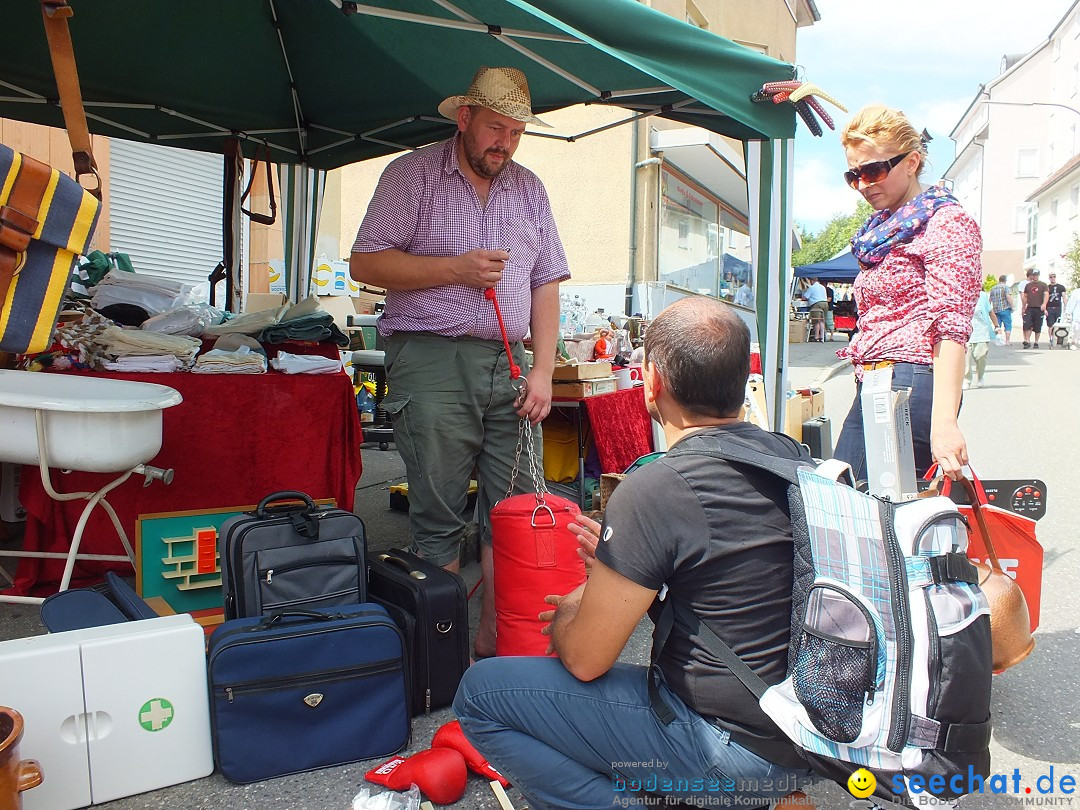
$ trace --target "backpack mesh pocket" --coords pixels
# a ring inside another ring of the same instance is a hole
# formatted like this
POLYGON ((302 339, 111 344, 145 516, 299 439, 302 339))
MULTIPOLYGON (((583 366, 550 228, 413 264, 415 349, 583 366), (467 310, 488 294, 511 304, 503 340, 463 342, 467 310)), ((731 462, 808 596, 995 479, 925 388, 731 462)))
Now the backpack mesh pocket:
POLYGON ((793 684, 796 695, 816 728, 826 737, 839 743, 852 743, 859 737, 862 727, 864 703, 873 695, 876 684, 876 666, 875 633, 871 619, 865 608, 844 592, 833 588, 818 586, 812 589, 807 601, 807 611, 793 674, 793 684))

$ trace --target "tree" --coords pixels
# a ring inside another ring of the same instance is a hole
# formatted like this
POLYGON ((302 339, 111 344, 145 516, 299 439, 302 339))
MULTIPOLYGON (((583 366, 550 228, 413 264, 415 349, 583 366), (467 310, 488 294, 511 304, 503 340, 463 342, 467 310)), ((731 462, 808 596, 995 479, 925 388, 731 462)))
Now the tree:
POLYGON ((1074 232, 1072 240, 1067 250, 1062 256, 1066 261, 1069 271, 1069 288, 1072 290, 1080 289, 1080 234, 1074 232))
POLYGON ((802 236, 802 247, 792 255, 792 265, 796 267, 828 260, 848 247, 851 238, 857 230, 873 213, 872 207, 864 200, 860 200, 852 214, 837 213, 831 218, 820 232, 816 234, 800 229, 802 236))

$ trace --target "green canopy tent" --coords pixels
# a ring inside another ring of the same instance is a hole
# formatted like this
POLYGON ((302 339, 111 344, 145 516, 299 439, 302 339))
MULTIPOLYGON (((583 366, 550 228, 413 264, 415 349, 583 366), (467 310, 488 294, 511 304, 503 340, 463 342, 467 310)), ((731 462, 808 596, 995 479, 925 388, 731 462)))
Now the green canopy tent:
MULTIPOLYGON (((335 0, 189 0, 181 1, 73 0, 72 35, 91 132, 108 136, 219 153, 235 137, 248 157, 263 148, 274 162, 303 166, 289 187, 301 190, 285 200, 285 216, 302 222, 288 260, 296 296, 307 292, 313 246, 310 234, 321 178, 309 173, 432 142, 451 134, 451 125, 433 114, 439 100, 458 92, 479 64, 516 66, 526 72, 538 114, 580 103, 602 104, 627 109, 627 121, 654 114, 746 141, 751 188, 767 198, 751 205, 759 299, 759 334, 769 391, 782 392, 784 333, 776 312, 786 318, 785 287, 773 279, 787 263, 789 231, 786 175, 795 123, 791 105, 753 104, 749 96, 765 82, 790 78, 793 68, 630 0, 377 0, 364 3, 335 0)), ((5 28, 11 33, 0 51, 0 117, 63 126, 37 0, 13 0, 5 6, 5 28)), ((556 136, 574 140, 591 133, 556 136)), ((784 403, 775 395, 772 410, 784 403)))

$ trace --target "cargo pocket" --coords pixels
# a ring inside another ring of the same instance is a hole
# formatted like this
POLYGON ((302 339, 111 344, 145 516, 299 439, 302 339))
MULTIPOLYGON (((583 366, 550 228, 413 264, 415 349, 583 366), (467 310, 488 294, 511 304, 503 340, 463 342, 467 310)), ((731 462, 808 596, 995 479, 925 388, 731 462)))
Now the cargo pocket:
POLYGON ((384 399, 381 404, 382 409, 387 413, 393 425, 395 446, 409 470, 421 470, 421 460, 416 450, 417 445, 410 430, 408 406, 411 400, 410 395, 390 392, 384 399))
POLYGON ((872 700, 876 686, 877 656, 876 630, 870 612, 851 595, 833 585, 815 585, 807 598, 807 608, 793 675, 795 693, 816 728, 829 739, 841 743, 853 743, 862 731, 864 705, 872 700))

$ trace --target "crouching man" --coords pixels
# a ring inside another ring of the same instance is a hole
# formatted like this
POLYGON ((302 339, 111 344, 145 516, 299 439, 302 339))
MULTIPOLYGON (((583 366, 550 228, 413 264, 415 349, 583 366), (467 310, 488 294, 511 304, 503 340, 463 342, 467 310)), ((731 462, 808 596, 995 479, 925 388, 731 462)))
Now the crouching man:
POLYGON ((785 676, 790 629, 793 553, 785 484, 765 473, 698 453, 673 454, 689 435, 709 435, 782 457, 802 457, 800 445, 739 420, 749 368, 749 330, 729 308, 709 298, 683 299, 664 310, 649 327, 645 338, 644 394, 651 416, 662 426, 670 449, 666 456, 638 469, 614 492, 602 527, 582 517, 576 530, 591 561, 588 582, 569 594, 547 598, 556 610, 540 615, 558 658, 492 658, 468 669, 453 704, 467 738, 527 797, 531 808, 596 808, 645 804, 649 794, 695 804, 761 806, 795 790, 810 775, 805 764, 743 684, 676 622, 659 657, 658 697, 673 711, 674 720, 661 723, 650 699, 648 667, 615 662, 646 611, 656 621, 663 597, 690 608, 770 686, 785 676))

